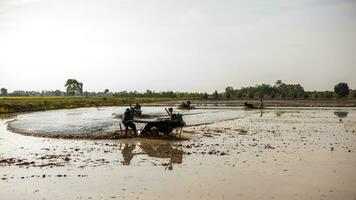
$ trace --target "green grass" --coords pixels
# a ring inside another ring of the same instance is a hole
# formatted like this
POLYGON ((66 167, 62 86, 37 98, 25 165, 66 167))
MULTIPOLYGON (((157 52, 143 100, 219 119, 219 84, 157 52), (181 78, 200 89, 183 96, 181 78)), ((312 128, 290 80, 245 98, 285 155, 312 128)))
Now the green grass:
POLYGON ((130 104, 135 104, 136 102, 143 103, 149 103, 176 100, 171 98, 130 98, 108 97, 0 97, 0 113, 7 113, 24 112, 39 111, 61 109, 68 109, 84 107, 114 106, 126 106, 130 104))

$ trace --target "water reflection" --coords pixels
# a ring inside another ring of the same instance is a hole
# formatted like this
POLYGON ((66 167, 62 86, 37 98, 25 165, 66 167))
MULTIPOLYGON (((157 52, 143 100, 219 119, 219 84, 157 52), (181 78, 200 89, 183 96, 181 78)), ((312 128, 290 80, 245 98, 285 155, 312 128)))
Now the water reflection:
POLYGON ((346 118, 348 114, 348 112, 342 111, 335 111, 334 114, 335 115, 340 118, 346 118))
POLYGON ((166 169, 171 170, 173 169, 173 164, 181 164, 183 161, 183 153, 184 153, 182 149, 175 148, 170 144, 169 143, 165 144, 154 144, 145 143, 141 144, 125 144, 122 150, 123 162, 122 160, 123 165, 130 165, 132 160, 135 155, 141 155, 143 154, 149 156, 147 157, 162 158, 168 158, 170 159, 168 163, 164 164, 166 169), (138 146, 142 151, 139 153, 135 153, 134 151, 138 146))
POLYGON ((280 116, 287 114, 291 114, 300 113, 300 111, 298 111, 292 110, 294 111, 290 110, 278 110, 274 112, 276 113, 274 114, 278 117, 282 117, 280 116))
POLYGON ((285 111, 276 111, 275 113, 277 117, 281 117, 282 115, 283 113, 284 115, 285 111))
POLYGON ((134 156, 133 151, 136 147, 136 145, 134 144, 125 144, 123 149, 122 150, 123 161, 121 162, 125 165, 130 165, 131 161, 132 160, 134 156))

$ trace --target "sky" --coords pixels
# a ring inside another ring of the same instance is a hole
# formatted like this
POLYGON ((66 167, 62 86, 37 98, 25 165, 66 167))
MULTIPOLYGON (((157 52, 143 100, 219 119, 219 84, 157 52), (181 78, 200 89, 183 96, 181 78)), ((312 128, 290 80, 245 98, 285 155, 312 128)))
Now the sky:
POLYGON ((223 91, 226 86, 241 87, 264 83, 272 84, 279 79, 287 83, 299 83, 307 90, 333 90, 334 85, 340 82, 347 82, 351 88, 356 88, 356 0, 188 0, 23 0, 0 0, 0 86, 10 90, 65 90, 64 84, 67 79, 73 78, 83 82, 85 91, 103 91, 107 88, 113 91, 133 90, 142 91, 148 89, 158 91, 166 90, 210 92, 215 90, 223 91))

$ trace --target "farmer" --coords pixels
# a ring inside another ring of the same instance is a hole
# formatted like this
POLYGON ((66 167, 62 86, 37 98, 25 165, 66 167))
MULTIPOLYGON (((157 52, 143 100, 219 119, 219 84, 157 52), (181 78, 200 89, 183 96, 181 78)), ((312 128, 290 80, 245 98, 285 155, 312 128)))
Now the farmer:
POLYGON ((136 126, 133 121, 133 115, 130 109, 131 108, 127 108, 123 116, 122 121, 125 127, 125 135, 127 135, 128 129, 130 127, 134 133, 135 136, 137 136, 137 133, 136 126))
POLYGON ((188 100, 186 104, 188 109, 191 109, 191 101, 188 100))
POLYGON ((263 109, 264 107, 263 103, 263 99, 261 97, 260 102, 259 109, 263 109))
POLYGON ((137 102, 135 106, 135 110, 141 110, 141 105, 137 102))
POLYGON ((134 108, 135 114, 134 116, 141 116, 142 112, 141 109, 141 105, 137 102, 134 108))

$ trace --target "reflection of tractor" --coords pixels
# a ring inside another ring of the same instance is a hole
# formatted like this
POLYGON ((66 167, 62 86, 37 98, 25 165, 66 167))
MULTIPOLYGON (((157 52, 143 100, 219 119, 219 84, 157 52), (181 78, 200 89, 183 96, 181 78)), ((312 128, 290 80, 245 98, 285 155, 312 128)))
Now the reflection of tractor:
POLYGON ((173 148, 171 144, 149 145, 151 144, 141 144, 140 147, 149 157, 166 158, 170 158, 169 162, 164 164, 166 170, 173 170, 173 164, 181 164, 183 161, 183 151, 179 149, 173 148))
POLYGON ((342 111, 335 111, 334 113, 337 117, 342 118, 346 118, 348 116, 348 112, 342 111))
POLYGON ((179 149, 173 148, 171 144, 156 144, 154 145, 150 144, 146 144, 144 143, 139 145, 142 150, 150 157, 163 158, 170 158, 170 160, 172 163, 181 164, 182 162, 183 154, 183 150, 179 149))
POLYGON ((156 136, 160 136, 160 132, 161 133, 166 136, 167 136, 174 131, 173 130, 180 128, 182 129, 185 125, 185 123, 181 114, 173 114, 173 108, 169 108, 168 111, 166 108, 166 110, 169 115, 169 117, 159 118, 153 121, 139 121, 142 122, 147 123, 143 129, 141 131, 140 136, 145 137, 156 136))
MULTIPOLYGON (((172 170, 173 168, 173 164, 181 164, 183 161, 183 155, 184 153, 182 149, 174 148, 171 143, 170 145, 169 143, 163 144, 148 143, 144 143, 137 145, 142 149, 143 154, 147 154, 148 157, 161 158, 168 158, 170 159, 168 163, 162 164, 164 165, 166 169, 172 170)), ((134 149, 136 148, 136 144, 125 144, 124 148, 122 150, 123 162, 122 160, 123 165, 130 165, 134 155, 138 155, 142 153, 134 153, 134 149)), ((121 149, 121 144, 120 147, 121 149)))

